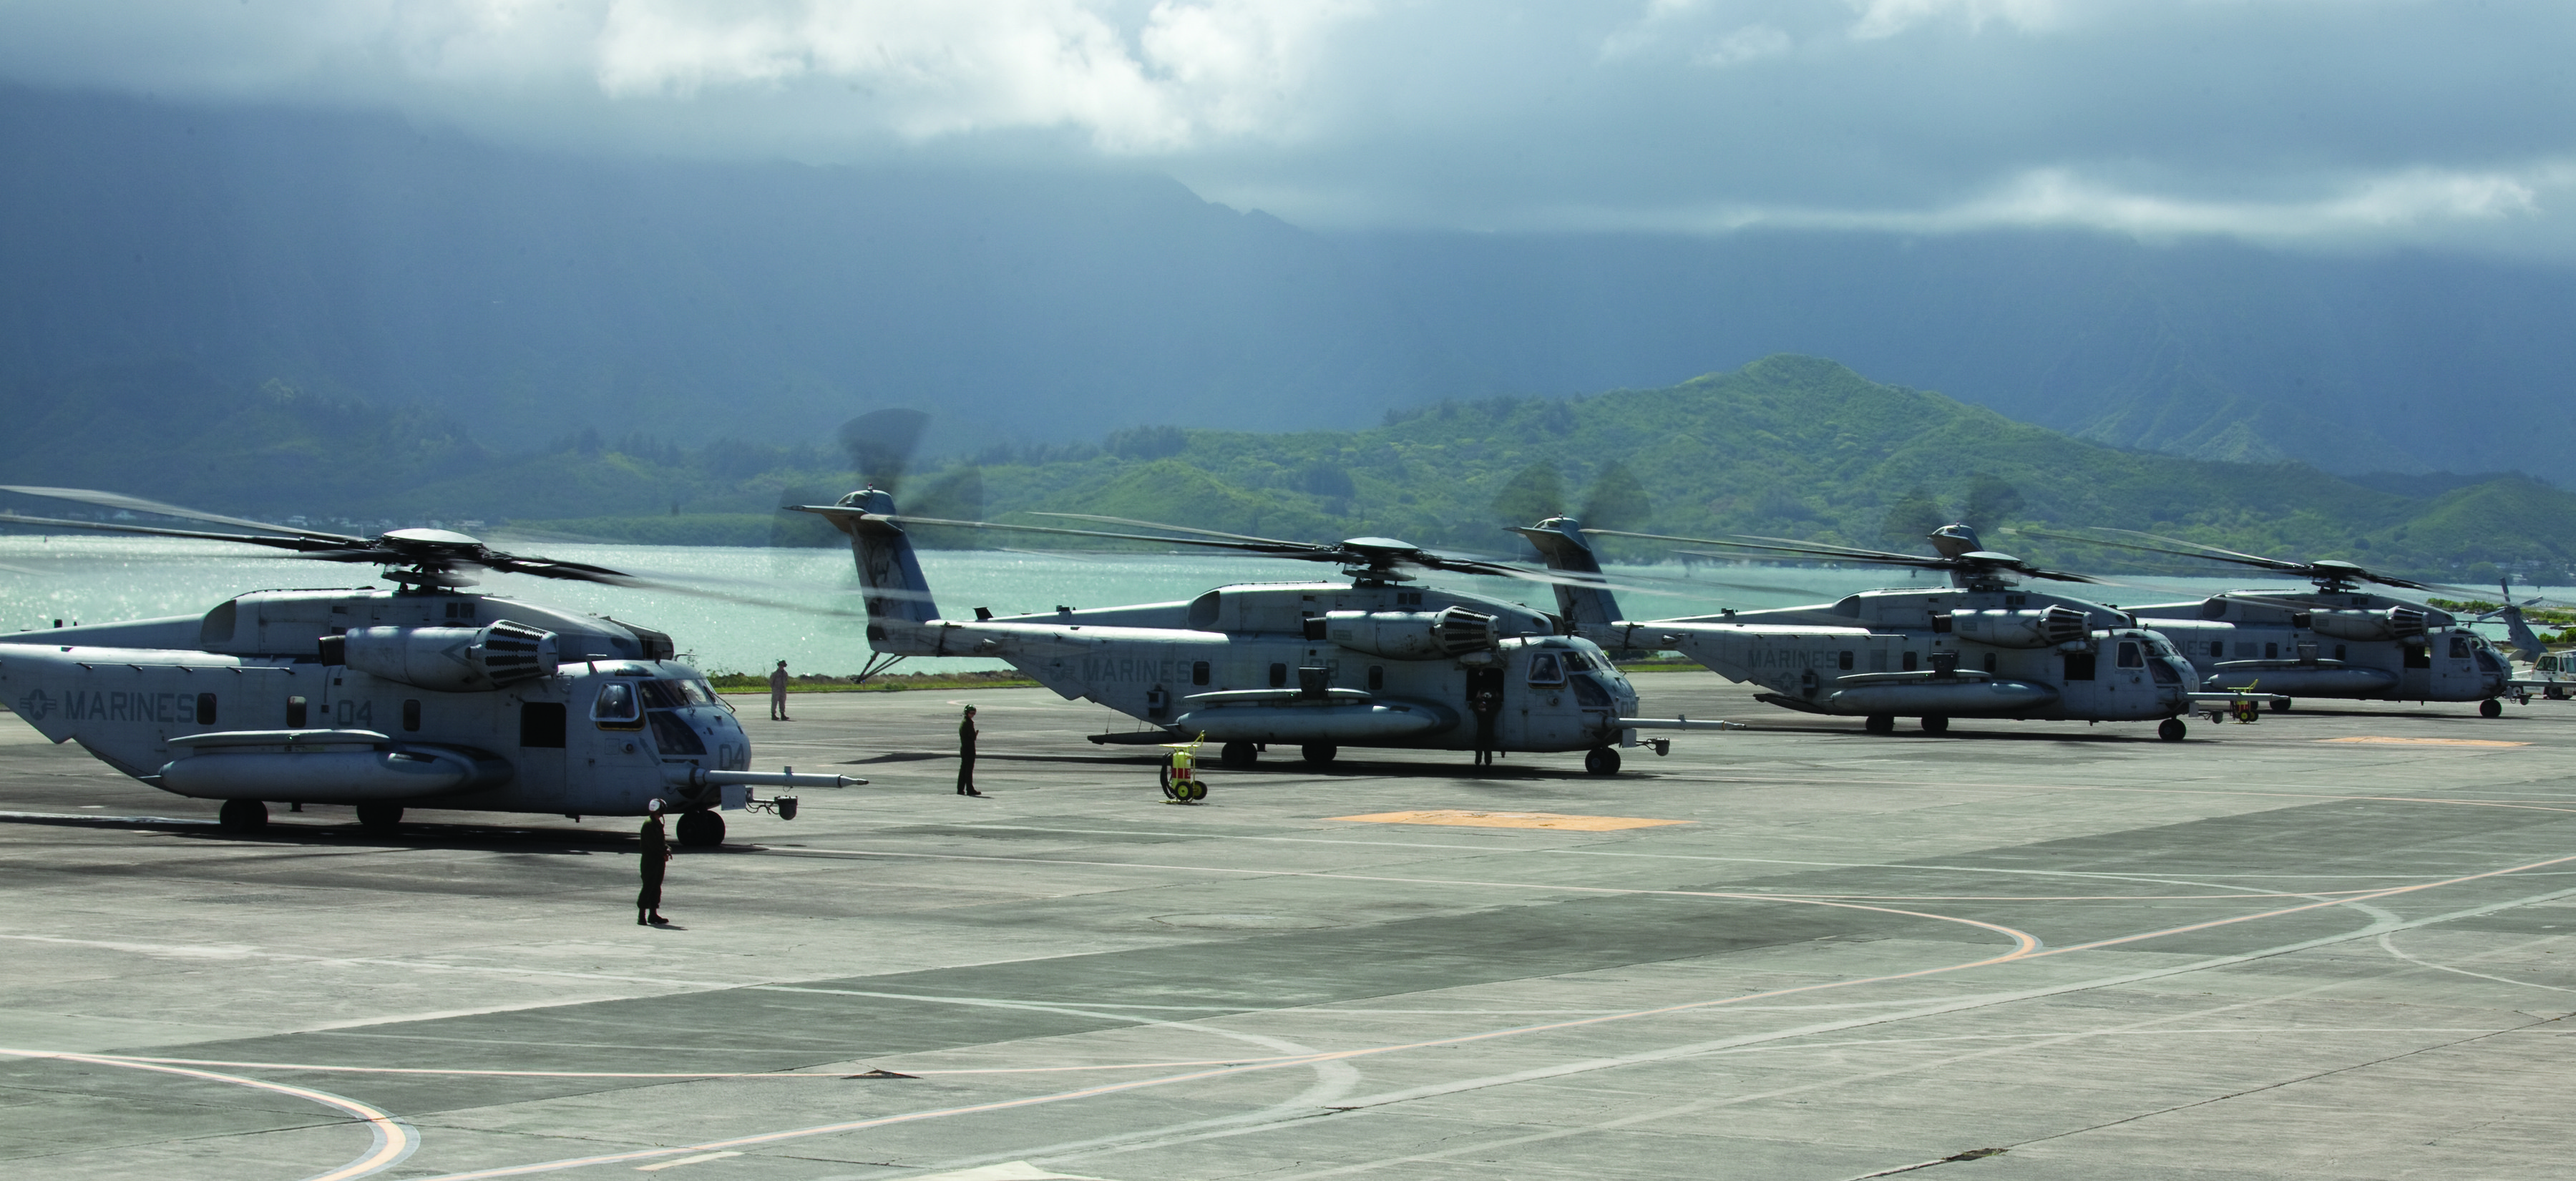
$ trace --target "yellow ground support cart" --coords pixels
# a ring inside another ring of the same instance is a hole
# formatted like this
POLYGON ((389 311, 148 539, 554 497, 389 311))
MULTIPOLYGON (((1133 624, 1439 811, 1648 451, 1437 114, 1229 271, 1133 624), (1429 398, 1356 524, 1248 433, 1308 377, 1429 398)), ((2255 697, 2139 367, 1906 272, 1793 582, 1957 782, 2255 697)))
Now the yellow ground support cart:
POLYGON ((1169 802, 1185 804, 1203 802, 1207 795, 1207 785, 1197 777, 1196 768, 1198 753, 1205 740, 1203 732, 1196 740, 1185 744, 1164 744, 1163 748, 1170 752, 1160 771, 1161 789, 1169 802))

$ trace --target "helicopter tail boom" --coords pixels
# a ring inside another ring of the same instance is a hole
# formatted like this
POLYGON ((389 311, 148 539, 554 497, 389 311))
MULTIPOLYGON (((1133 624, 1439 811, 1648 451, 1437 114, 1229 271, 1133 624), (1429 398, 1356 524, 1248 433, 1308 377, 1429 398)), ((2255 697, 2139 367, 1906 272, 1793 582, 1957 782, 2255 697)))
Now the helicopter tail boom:
POLYGON ((939 614, 910 538, 898 524, 884 518, 896 515, 896 504, 889 493, 871 486, 849 494, 831 508, 802 508, 825 518, 850 537, 856 570, 864 586, 863 599, 869 621, 866 631, 872 651, 900 655, 927 655, 936 652, 936 640, 925 634, 922 625, 938 620, 939 614))
MULTIPOLYGON (((1514 531, 1528 539, 1550 569, 1598 580, 1603 572, 1578 520, 1558 516, 1514 531)), ((1587 585, 1577 580, 1559 580, 1553 585, 1560 612, 1579 634, 1596 634, 1595 629, 1606 629, 1621 618, 1615 596, 1604 586, 1587 585)))

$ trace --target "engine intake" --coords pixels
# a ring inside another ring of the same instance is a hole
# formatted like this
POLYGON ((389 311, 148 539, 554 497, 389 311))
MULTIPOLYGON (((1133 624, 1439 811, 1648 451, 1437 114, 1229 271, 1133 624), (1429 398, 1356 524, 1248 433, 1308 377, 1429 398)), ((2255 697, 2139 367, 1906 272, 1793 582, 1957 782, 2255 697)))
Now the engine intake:
POLYGON ((2041 610, 1972 610, 1955 612, 1951 617, 1953 631, 1962 638, 1993 646, 2012 648, 2045 648, 2086 639, 2092 630, 2086 613, 2062 606, 2053 605, 2041 610))
POLYGON ((2381 641, 2418 638, 2427 632, 2426 612, 2403 607, 2392 607, 2376 611, 2352 609, 2311 612, 2308 621, 2309 629, 2320 635, 2352 641, 2381 641))
POLYGON ((1493 616, 1454 606, 1435 612, 1388 612, 1332 611, 1323 616, 1325 638, 1342 647, 1363 653, 1398 660, 1436 659, 1491 648, 1498 639, 1493 616))
POLYGON ((516 682, 554 674, 558 665, 557 635, 506 620, 482 628, 376 627, 352 630, 343 637, 342 656, 347 667, 378 677, 431 690, 452 692, 492 690, 516 682))

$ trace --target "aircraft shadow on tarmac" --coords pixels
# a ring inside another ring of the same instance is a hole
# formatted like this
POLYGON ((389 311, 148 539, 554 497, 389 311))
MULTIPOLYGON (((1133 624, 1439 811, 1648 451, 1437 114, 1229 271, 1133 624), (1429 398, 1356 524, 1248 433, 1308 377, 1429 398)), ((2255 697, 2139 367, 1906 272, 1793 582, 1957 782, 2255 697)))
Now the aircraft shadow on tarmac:
MULTIPOLYGON (((284 846, 339 846, 358 851, 366 847, 429 848, 585 855, 597 852, 631 852, 637 840, 635 832, 603 827, 584 830, 495 825, 407 822, 395 833, 371 831, 353 822, 299 822, 279 819, 253 833, 222 830, 215 821, 147 816, 0 816, 0 823, 159 831, 178 837, 238 844, 268 844, 284 846)), ((690 853, 713 851, 693 848, 690 853)))

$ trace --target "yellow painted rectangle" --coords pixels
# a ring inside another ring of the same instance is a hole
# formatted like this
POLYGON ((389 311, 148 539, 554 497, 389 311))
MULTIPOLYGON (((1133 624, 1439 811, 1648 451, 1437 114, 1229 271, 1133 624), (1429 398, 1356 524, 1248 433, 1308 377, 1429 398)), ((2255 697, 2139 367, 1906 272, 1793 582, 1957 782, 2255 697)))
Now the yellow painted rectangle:
POLYGON ((1499 812, 1452 810, 1427 810, 1344 816, 1329 819, 1354 822, 1581 831, 1607 831, 1690 823, 1684 820, 1572 815, 1529 812, 1499 812))
POLYGON ((2515 741, 2439 738, 2384 737, 2379 736, 2357 736, 2317 740, 2326 743, 2477 747, 2515 747, 2531 745, 2527 742, 2515 741))

